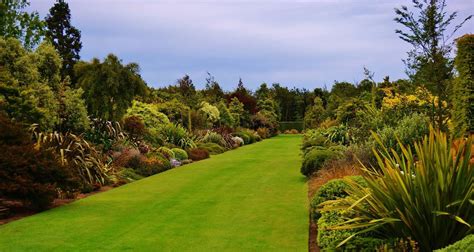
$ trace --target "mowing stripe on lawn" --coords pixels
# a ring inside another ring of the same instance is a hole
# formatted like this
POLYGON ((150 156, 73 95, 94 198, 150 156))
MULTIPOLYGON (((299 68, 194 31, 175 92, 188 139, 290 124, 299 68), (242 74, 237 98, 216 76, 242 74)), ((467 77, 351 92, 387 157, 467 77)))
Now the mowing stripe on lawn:
POLYGON ((296 135, 282 135, 215 156, 209 159, 181 167, 102 193, 79 200, 73 203, 13 222, 0 227, 0 251, 120 251, 124 250, 139 251, 181 251, 186 250, 201 251, 216 250, 220 251, 257 250, 307 251, 308 225, 306 187, 305 179, 299 172, 300 161, 299 148, 301 137, 296 135))

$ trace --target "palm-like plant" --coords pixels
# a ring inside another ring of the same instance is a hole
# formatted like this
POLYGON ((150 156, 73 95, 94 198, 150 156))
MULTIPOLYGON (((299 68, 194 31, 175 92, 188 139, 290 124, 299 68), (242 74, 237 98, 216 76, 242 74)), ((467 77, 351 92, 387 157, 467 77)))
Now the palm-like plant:
MULTIPOLYGON (((416 241, 421 250, 428 251, 448 245, 458 240, 473 231, 474 218, 473 197, 474 165, 470 163, 472 143, 472 138, 458 141, 456 147, 452 148, 453 141, 449 139, 446 134, 436 131, 431 128, 430 133, 423 141, 415 144, 414 154, 410 147, 405 147, 400 143, 401 154, 383 147, 378 151, 374 151, 378 161, 378 167, 364 168, 368 186, 364 187, 348 179, 349 188, 348 192, 349 196, 343 199, 322 203, 323 211, 345 209, 355 211, 356 217, 349 218, 347 222, 331 228, 338 229, 344 229, 363 228, 361 231, 345 240, 340 245, 359 233, 372 231, 381 236, 401 238, 410 238, 416 241)), ((380 139, 376 137, 381 145, 380 139)))
POLYGON ((56 152, 60 155, 60 159, 63 164, 68 164, 76 175, 81 178, 83 184, 88 184, 92 185, 97 184, 103 185, 107 182, 110 171, 106 163, 104 163, 103 158, 99 152, 88 142, 81 136, 70 133, 61 133, 59 132, 45 133, 37 131, 37 129, 34 124, 31 129, 36 142, 36 148, 46 149, 50 149, 56 152))

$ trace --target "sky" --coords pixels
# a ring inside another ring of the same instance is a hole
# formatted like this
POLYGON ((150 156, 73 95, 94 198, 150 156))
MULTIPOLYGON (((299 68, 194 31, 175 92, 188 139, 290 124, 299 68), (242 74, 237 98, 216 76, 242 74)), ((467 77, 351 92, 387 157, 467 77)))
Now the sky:
MULTIPOLYGON (((411 4, 408 0, 208 0, 69 0, 73 25, 81 31, 83 47, 81 53, 81 60, 90 60, 94 57, 104 59, 108 53, 114 53, 126 63, 135 62, 140 65, 142 76, 149 86, 160 87, 176 83, 176 80, 188 73, 197 88, 203 88, 209 71, 225 90, 233 90, 241 77, 245 86, 254 90, 262 83, 280 83, 284 86, 311 89, 318 87, 331 87, 335 80, 339 81, 358 82, 364 78, 363 66, 375 73, 375 81, 381 81, 387 74, 392 80, 406 77, 402 60, 411 46, 397 37, 395 29, 402 28, 393 21, 395 7, 411 4)), ((474 13, 474 0, 448 0, 448 11, 458 11, 460 19, 474 13)), ((43 18, 56 0, 31 0, 30 10, 36 10, 43 18)), ((461 28, 458 34, 474 33, 474 19, 461 28)))

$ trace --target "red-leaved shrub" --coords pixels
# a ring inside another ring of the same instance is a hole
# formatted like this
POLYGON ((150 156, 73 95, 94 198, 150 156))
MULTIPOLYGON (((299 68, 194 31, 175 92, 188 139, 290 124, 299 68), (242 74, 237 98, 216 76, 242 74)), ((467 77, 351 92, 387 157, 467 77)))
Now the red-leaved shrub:
POLYGON ((194 161, 197 161, 209 158, 209 151, 205 149, 201 148, 193 148, 187 150, 188 156, 188 158, 194 161))

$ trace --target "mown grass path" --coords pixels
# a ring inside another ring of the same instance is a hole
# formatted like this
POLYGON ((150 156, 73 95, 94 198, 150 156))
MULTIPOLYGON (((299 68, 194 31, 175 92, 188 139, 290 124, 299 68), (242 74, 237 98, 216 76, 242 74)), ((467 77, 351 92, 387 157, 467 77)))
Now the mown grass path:
POLYGON ((199 162, 175 169, 99 194, 77 201, 71 204, 0 226, 0 251, 120 251, 124 250, 137 251, 243 251, 307 251, 308 224, 307 205, 307 191, 304 177, 299 173, 300 159, 299 152, 300 136, 290 135, 282 135, 256 144, 243 147, 199 162))

